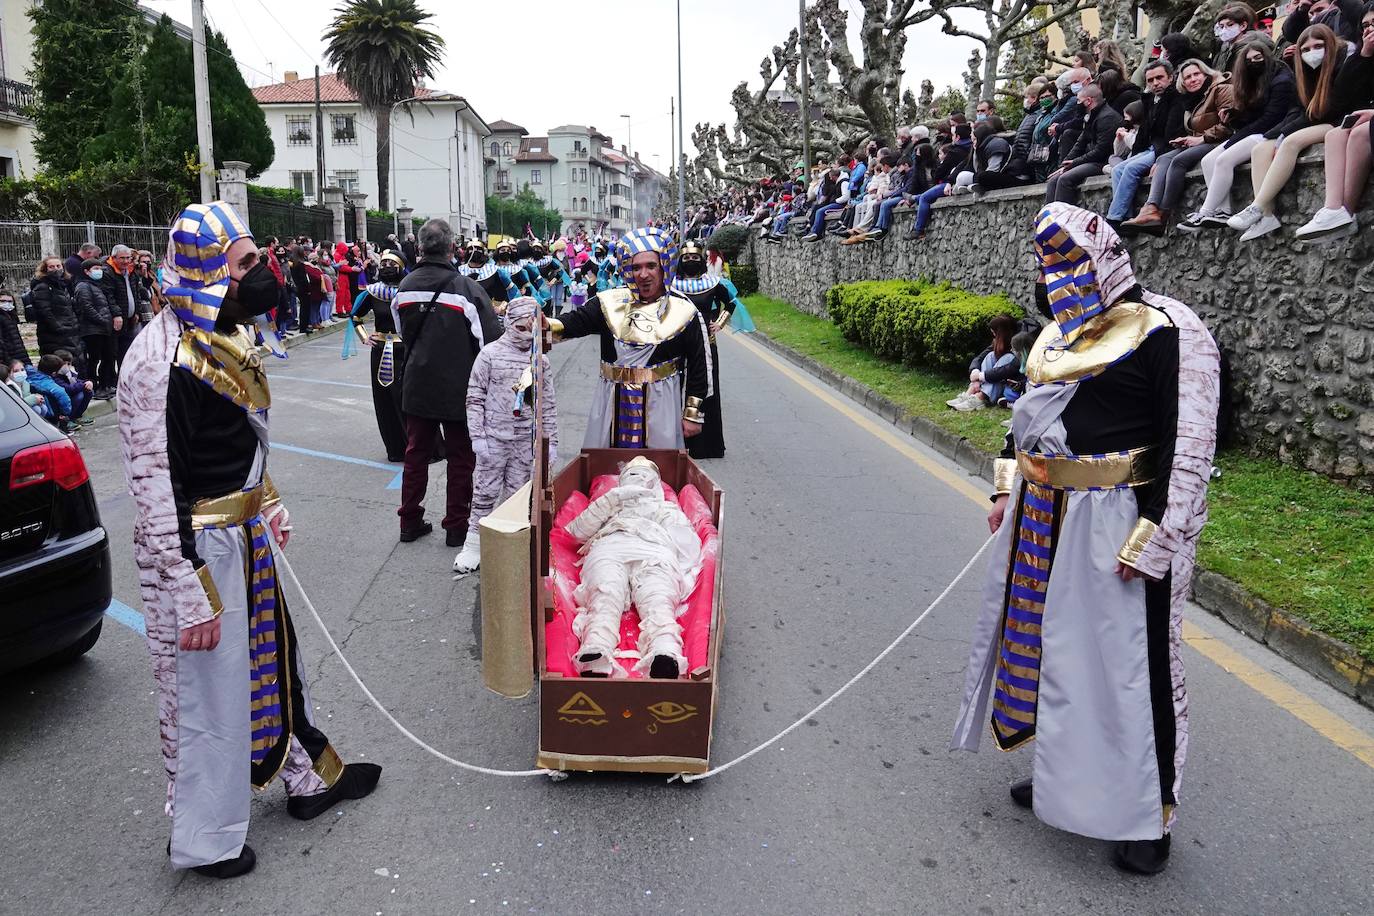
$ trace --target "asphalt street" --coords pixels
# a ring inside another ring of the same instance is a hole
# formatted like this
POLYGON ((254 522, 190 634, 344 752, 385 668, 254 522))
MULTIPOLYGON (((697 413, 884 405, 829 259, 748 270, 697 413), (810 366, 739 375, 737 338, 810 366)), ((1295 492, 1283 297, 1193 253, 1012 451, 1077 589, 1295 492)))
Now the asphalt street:
MULTIPOLYGON (((320 724, 346 758, 381 762, 386 768, 376 794, 303 824, 288 817, 279 784, 255 799, 249 838, 260 860, 250 877, 219 883, 167 866, 164 786, 151 674, 142 636, 111 617, 97 646, 76 665, 0 680, 0 780, 6 789, 0 911, 6 913, 599 913, 841 914, 878 913, 1367 913, 1374 895, 1374 716, 1195 608, 1190 618, 1191 749, 1171 867, 1161 877, 1137 879, 1113 870, 1107 844, 1054 831, 1009 802, 1006 785, 1029 770, 1029 752, 948 752, 982 566, 888 660, 831 707, 774 747, 724 774, 690 786, 656 777, 576 774, 564 781, 483 777, 456 770, 405 741, 362 697, 290 592, 320 724)), ((750 749, 794 721, 865 665, 944 588, 986 537, 985 504, 969 497, 966 475, 835 393, 824 398, 757 346, 729 337, 721 342, 727 457, 706 465, 728 494, 724 536, 726 625, 713 755, 718 764, 750 749)), ((352 664, 403 723, 447 754, 491 767, 532 768, 538 734, 534 700, 506 701, 481 686, 478 579, 453 580, 442 536, 398 544, 396 466, 387 465, 372 413, 365 357, 341 362, 338 335, 291 350, 289 363, 272 362, 272 473, 294 516, 289 556, 352 664)), ((125 487, 113 417, 80 435, 114 547, 116 599, 140 609, 130 538, 133 506, 125 487)), ((552 352, 566 456, 580 443, 597 360, 594 342, 562 343, 552 352)), ((442 464, 430 479, 429 518, 442 517, 442 464)))

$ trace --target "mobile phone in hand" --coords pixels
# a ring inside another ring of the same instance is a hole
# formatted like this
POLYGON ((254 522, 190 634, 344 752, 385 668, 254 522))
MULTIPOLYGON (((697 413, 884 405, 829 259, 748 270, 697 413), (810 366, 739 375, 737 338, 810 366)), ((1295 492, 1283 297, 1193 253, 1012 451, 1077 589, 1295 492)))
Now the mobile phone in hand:
POLYGON ((1357 125, 1359 118, 1357 114, 1347 114, 1339 124, 1339 128, 1347 130, 1354 128, 1357 125))

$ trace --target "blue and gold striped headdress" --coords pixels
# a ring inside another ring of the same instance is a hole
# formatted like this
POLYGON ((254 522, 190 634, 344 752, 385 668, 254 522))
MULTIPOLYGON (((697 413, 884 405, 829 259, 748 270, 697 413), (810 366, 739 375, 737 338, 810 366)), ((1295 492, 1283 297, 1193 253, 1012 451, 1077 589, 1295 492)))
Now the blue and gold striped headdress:
POLYGON ((1050 203, 1039 212, 1036 223, 1035 248, 1052 313, 1066 343, 1071 344, 1081 335, 1086 324, 1107 309, 1124 293, 1136 284, 1129 257, 1119 237, 1107 222, 1097 214, 1063 203, 1050 203))
POLYGON ((173 223, 163 273, 163 291, 175 313, 190 334, 196 347, 208 354, 220 308, 230 286, 230 274, 226 253, 229 245, 240 238, 253 238, 246 223, 228 203, 216 201, 209 204, 193 204, 187 207, 173 223))
POLYGON ((647 252, 655 252, 659 257, 664 276, 665 292, 670 289, 677 270, 679 249, 676 238, 672 234, 656 228, 648 227, 634 230, 621 238, 616 244, 617 267, 624 284, 637 297, 631 271, 631 261, 636 255, 647 252))

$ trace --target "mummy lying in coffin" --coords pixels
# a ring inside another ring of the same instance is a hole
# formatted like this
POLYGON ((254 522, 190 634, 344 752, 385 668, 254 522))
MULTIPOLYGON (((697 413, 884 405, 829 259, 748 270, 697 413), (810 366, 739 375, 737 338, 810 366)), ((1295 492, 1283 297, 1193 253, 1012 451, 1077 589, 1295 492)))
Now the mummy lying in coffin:
POLYGON ((654 678, 677 678, 687 665, 683 650, 682 627, 677 620, 693 591, 702 565, 702 543, 687 517, 675 502, 666 501, 657 465, 641 455, 626 463, 620 472, 618 485, 593 501, 565 527, 568 534, 581 544, 582 566, 581 581, 574 593, 578 612, 572 628, 581 643, 575 659, 578 672, 585 677, 608 677, 613 673, 615 652, 620 639, 621 617, 633 602, 640 616, 637 670, 654 678))

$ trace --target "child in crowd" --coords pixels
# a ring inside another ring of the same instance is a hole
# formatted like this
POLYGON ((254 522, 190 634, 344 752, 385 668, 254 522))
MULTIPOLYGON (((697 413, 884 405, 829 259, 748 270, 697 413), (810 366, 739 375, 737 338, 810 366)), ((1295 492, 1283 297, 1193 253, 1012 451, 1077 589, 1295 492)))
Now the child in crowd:
POLYGON ((1020 389, 1012 389, 1011 384, 1024 382, 1022 363, 1012 348, 1012 341, 1021 329, 1018 322, 1009 316, 999 315, 990 320, 989 327, 992 338, 990 345, 976 356, 970 364, 970 382, 966 391, 945 403, 958 412, 980 410, 992 406, 1010 407, 1020 389))
POLYGON ((55 356, 40 358, 38 367, 27 367, 18 360, 9 360, 7 382, 22 396, 25 401, 37 414, 65 432, 73 406, 65 391, 54 382, 50 375, 42 370, 44 360, 48 360, 47 369, 54 371, 61 366, 55 356))
POLYGON ((67 393, 72 405, 71 419, 81 426, 89 425, 95 421, 83 416, 93 397, 93 382, 82 379, 75 365, 75 359, 72 353, 64 349, 58 349, 52 355, 60 361, 60 366, 52 376, 57 385, 67 393))

